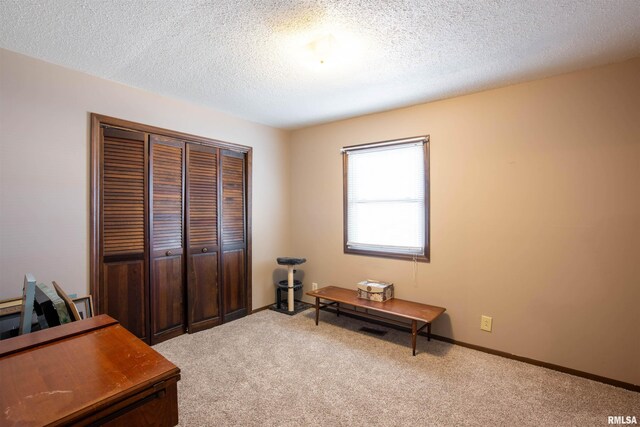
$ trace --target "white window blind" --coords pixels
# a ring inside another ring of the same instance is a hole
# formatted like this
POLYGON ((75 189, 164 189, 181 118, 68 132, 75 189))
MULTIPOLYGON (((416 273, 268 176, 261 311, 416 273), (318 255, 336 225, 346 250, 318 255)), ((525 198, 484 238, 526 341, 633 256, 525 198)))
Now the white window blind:
POLYGON ((424 137, 417 142, 413 139, 407 143, 391 145, 377 145, 373 144, 369 147, 344 150, 347 157, 347 248, 370 251, 412 255, 424 255, 425 243, 425 217, 426 213, 425 198, 425 180, 424 137))

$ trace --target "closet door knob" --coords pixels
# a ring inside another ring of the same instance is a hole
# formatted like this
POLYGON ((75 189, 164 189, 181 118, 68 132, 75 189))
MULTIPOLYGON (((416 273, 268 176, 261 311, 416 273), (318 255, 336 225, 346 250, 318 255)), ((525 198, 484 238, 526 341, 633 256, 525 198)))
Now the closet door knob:
POLYGON ((203 254, 204 253, 208 252, 208 250, 206 247, 202 249, 203 254))
POLYGON ((166 256, 168 256, 172 255, 172 251, 171 250, 167 250, 169 251, 166 251, 166 256))

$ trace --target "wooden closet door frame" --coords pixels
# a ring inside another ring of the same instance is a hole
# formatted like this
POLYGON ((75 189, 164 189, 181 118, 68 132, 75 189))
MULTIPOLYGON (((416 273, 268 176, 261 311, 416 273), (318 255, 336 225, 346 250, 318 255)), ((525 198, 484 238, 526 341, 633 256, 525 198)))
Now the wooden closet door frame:
MULTIPOLYGON (((101 179, 102 172, 101 155, 101 127, 106 126, 146 133, 149 139, 148 133, 182 140, 187 142, 245 153, 245 165, 246 201, 245 205, 246 225, 246 299, 247 315, 252 314, 252 218, 251 214, 252 206, 252 147, 212 139, 134 122, 95 113, 90 113, 89 119, 90 123, 90 217, 89 268, 89 288, 94 300, 94 308, 100 307, 99 294, 102 239, 102 222, 101 200, 102 196, 101 179)), ((149 242, 147 240, 146 245, 148 249, 149 242)), ((95 314, 101 314, 97 309, 95 314)))

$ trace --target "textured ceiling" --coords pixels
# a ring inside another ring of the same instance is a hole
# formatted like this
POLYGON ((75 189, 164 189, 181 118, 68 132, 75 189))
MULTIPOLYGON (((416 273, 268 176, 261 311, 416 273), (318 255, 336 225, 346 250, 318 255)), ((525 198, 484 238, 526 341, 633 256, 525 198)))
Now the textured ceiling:
POLYGON ((481 0, 438 1, 434 0, 362 0, 290 1, 232 0, 207 1, 185 0, 52 0, 46 1, 0 0, 0 47, 150 91, 203 104, 246 119, 278 127, 293 128, 429 101, 640 56, 640 0, 481 0), (311 55, 306 45, 329 32, 335 37, 336 52, 323 65, 311 55))

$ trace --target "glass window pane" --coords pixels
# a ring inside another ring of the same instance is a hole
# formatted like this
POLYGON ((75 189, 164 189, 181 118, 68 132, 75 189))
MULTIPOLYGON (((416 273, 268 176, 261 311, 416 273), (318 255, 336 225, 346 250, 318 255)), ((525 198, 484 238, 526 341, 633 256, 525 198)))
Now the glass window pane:
POLYGON ((412 247, 423 247, 423 239, 424 212, 423 203, 413 202, 383 202, 381 203, 355 203, 349 213, 349 242, 373 245, 405 246, 412 247))
POLYGON ((349 154, 349 189, 351 198, 355 201, 378 200, 395 200, 424 198, 424 168, 423 149, 422 145, 368 152, 349 154))
POLYGON ((347 244, 349 248, 407 254, 423 254, 426 240, 425 219, 426 212, 425 199, 425 152, 423 143, 412 142, 403 145, 381 146, 351 151, 347 152, 347 231, 347 244))

